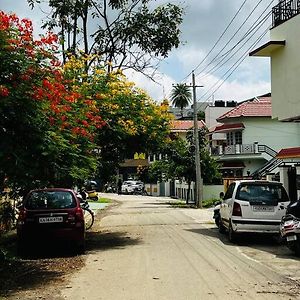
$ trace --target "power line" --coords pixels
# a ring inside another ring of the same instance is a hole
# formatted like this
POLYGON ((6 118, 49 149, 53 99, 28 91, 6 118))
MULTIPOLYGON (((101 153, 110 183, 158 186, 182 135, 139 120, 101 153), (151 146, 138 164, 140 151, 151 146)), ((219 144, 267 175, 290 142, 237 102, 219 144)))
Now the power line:
MULTIPOLYGON (((268 9, 272 4, 275 0, 272 0, 255 21, 244 35, 234 46, 221 56, 219 58, 220 53, 224 50, 236 35, 244 25, 249 18, 256 9, 261 2, 263 0, 260 0, 245 20, 235 33, 233 35, 223 47, 205 67, 199 72, 196 74, 198 75, 205 71, 210 65, 218 59, 220 58, 222 60, 217 63, 220 64, 226 58, 228 54, 238 46, 246 37, 258 27, 261 23, 262 21, 264 24, 264 19, 269 17, 270 13, 271 15, 271 11, 261 20, 260 20, 262 16, 268 9)), ((208 72, 212 71, 210 69, 208 72)))
POLYGON ((218 90, 233 73, 240 65, 245 59, 250 50, 251 49, 257 45, 266 34, 269 30, 269 26, 263 33, 255 42, 255 43, 250 46, 244 53, 236 63, 232 65, 230 69, 228 69, 218 81, 206 92, 201 96, 203 97, 208 94, 210 90, 211 90, 220 82, 222 83, 203 101, 206 102, 207 102, 212 95, 218 90), (229 72, 230 72, 228 76, 222 81, 222 78, 229 72), (231 70, 232 68, 232 72, 231 70))
MULTIPOLYGON (((194 71, 196 71, 200 66, 206 59, 215 48, 219 42, 225 34, 241 10, 245 4, 246 4, 247 0, 244 0, 240 7, 231 20, 223 32, 217 40, 213 46, 203 59, 198 64, 193 70, 194 71)), ((181 80, 181 82, 188 78, 192 73, 192 70, 186 77, 181 80)))
MULTIPOLYGON (((267 21, 269 16, 270 16, 271 12, 264 17, 258 25, 260 25, 260 26, 256 26, 256 30, 254 30, 248 39, 234 52, 226 59, 227 55, 226 56, 224 55, 222 59, 215 65, 210 69, 208 70, 206 74, 203 75, 199 78, 197 79, 201 79, 206 77, 210 74, 215 72, 220 69, 238 53, 257 32, 260 28, 261 24, 262 25, 267 21)), ((237 43, 232 49, 236 48, 236 46, 240 43, 237 43)), ((228 52, 226 53, 228 54, 228 52)))

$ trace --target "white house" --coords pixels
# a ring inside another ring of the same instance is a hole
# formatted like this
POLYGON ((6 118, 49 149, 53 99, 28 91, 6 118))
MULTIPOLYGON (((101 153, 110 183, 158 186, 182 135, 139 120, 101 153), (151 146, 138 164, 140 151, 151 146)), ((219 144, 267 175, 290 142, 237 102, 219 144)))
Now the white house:
POLYGON ((226 134, 226 140, 223 144, 216 147, 211 146, 210 150, 212 155, 217 158, 221 164, 221 168, 224 177, 239 177, 250 176, 258 178, 265 176, 271 172, 278 172, 278 166, 283 162, 276 156, 281 149, 287 147, 297 147, 300 143, 300 123, 284 123, 272 118, 271 96, 268 94, 245 101, 228 112, 220 116, 217 121, 223 124, 216 127, 213 133, 222 133, 226 134))

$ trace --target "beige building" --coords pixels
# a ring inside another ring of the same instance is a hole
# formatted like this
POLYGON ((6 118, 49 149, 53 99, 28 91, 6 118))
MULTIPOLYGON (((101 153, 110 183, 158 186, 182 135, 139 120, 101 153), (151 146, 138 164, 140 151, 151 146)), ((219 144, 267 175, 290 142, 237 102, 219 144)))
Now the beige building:
POLYGON ((270 32, 270 41, 250 53, 250 56, 271 57, 271 81, 272 103, 272 117, 276 118, 280 121, 300 121, 300 61, 299 57, 300 43, 300 1, 294 0, 282 0, 272 9, 273 23, 270 32))
MULTIPOLYGON (((272 8, 272 13, 273 23, 270 32, 270 41, 250 53, 250 56, 271 57, 271 81, 272 103, 272 117, 280 121, 289 122, 293 122, 300 127, 300 64, 299 56, 300 44, 300 0, 279 0, 277 5, 272 8)), ((300 200, 300 145, 299 138, 300 134, 298 134, 298 144, 294 147, 284 148, 277 154, 277 159, 281 159, 283 163, 280 167, 280 180, 288 190, 291 200, 300 200)))

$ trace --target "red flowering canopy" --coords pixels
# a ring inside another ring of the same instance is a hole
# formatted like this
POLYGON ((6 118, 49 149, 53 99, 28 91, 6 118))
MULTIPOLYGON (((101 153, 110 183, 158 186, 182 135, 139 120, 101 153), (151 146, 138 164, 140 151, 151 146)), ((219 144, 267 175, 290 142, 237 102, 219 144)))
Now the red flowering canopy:
POLYGON ((36 40, 33 36, 32 22, 26 19, 21 20, 14 14, 9 15, 0 10, 0 150, 0 185, 4 177, 8 177, 10 181, 22 187, 32 183, 70 185, 76 181, 89 177, 90 173, 96 168, 96 160, 92 151, 95 147, 93 140, 97 130, 104 125, 97 108, 93 103, 92 99, 81 93, 72 83, 71 79, 66 79, 57 56, 57 36, 50 32, 36 40))

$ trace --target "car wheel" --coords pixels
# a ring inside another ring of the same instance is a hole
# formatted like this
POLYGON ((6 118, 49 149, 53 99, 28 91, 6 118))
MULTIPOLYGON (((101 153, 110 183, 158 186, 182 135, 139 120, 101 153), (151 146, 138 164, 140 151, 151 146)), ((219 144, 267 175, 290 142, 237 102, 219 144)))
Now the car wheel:
POLYGON ((230 220, 229 225, 228 234, 229 240, 230 242, 235 243, 237 240, 237 233, 233 230, 232 225, 230 220))
POLYGON ((222 221, 220 217, 219 219, 219 223, 218 221, 219 227, 218 225, 219 233, 224 234, 226 231, 226 227, 224 226, 222 221))

